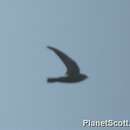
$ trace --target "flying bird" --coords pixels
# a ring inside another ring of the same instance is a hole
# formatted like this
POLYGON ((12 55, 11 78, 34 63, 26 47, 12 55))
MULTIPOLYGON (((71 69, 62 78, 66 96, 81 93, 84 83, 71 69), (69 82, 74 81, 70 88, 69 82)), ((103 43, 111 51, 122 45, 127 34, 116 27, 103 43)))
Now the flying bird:
POLYGON ((66 74, 65 76, 53 78, 49 78, 46 80, 50 83, 58 82, 67 83, 74 83, 82 81, 88 78, 88 76, 84 74, 80 73, 80 69, 76 62, 64 53, 57 49, 53 47, 48 46, 47 48, 53 51, 61 60, 65 65, 67 69, 66 74))

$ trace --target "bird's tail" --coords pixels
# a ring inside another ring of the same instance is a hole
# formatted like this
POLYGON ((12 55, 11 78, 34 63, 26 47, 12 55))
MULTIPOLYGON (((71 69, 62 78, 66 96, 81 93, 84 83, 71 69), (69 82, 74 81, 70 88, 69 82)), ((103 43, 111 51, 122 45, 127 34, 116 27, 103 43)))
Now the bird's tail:
POLYGON ((57 82, 57 79, 55 78, 48 78, 47 81, 48 83, 52 83, 57 82))

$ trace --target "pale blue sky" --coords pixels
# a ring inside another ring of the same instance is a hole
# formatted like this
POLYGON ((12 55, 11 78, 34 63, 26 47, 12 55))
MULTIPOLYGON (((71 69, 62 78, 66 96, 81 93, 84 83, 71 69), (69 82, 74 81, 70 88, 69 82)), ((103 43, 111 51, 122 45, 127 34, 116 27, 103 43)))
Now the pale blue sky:
MULTIPOLYGON (((83 119, 100 120, 112 119, 119 120, 130 119, 130 106, 129 102, 130 96, 130 82, 129 78, 130 70, 129 68, 130 64, 129 52, 130 46, 130 7, 129 9, 130 1, 128 0, 0 0, 0 58, 0 130, 35 130, 52 129, 57 130, 72 129, 76 130, 87 129, 80 126, 83 119), (77 84, 70 84, 72 85, 58 83, 54 84, 50 84, 46 83, 46 78, 50 76, 58 76, 64 74, 65 68, 61 61, 49 50, 45 47, 48 45, 57 47, 75 59, 79 63, 82 72, 88 74, 89 79, 77 84)), ((111 130, 121 130, 121 128, 107 128, 111 130)), ((129 128, 123 128, 127 130, 129 128)))

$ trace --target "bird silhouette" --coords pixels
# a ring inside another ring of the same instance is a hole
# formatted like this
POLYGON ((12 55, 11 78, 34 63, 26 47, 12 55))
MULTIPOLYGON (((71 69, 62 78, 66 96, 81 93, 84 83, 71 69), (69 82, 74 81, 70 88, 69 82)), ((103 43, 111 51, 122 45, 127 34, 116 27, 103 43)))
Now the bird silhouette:
POLYGON ((67 69, 66 74, 65 76, 53 78, 49 78, 46 80, 50 83, 58 82, 67 83, 74 83, 82 81, 88 78, 88 76, 84 74, 82 74, 80 73, 80 69, 76 62, 64 53, 57 49, 53 47, 48 46, 47 48, 48 48, 54 52, 61 60, 65 65, 67 69))

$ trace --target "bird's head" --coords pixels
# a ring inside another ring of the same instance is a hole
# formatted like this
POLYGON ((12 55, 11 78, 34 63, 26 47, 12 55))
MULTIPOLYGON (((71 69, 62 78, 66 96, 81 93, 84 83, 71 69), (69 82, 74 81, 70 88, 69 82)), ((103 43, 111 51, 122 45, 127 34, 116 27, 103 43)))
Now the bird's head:
POLYGON ((81 74, 81 79, 84 80, 88 78, 88 76, 84 74, 81 74))

